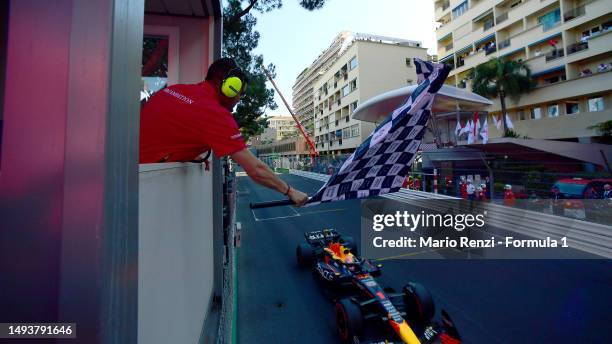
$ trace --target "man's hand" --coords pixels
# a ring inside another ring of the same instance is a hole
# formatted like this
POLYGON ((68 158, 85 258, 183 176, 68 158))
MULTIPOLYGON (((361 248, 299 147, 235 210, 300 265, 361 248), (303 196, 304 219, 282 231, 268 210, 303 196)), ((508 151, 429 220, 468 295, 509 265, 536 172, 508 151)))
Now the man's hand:
MULTIPOLYGON (((252 178, 255 182, 259 184, 275 190, 283 194, 287 193, 288 184, 282 180, 263 163, 259 160, 247 149, 244 149, 231 155, 231 158, 244 168, 248 176, 252 178)), ((306 194, 291 187, 287 195, 297 208, 298 207, 304 205, 308 198, 306 194)))
POLYGON ((308 195, 301 191, 293 188, 291 188, 288 195, 289 199, 293 202, 295 207, 300 207, 304 205, 308 200, 309 199, 308 195))

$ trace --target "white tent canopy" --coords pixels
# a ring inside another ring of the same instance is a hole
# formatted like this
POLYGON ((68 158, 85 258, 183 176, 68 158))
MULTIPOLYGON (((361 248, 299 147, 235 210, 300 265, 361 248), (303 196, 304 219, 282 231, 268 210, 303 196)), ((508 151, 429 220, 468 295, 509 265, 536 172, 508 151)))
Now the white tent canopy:
MULTIPOLYGON (((410 85, 378 95, 366 101, 357 107, 352 116, 354 119, 372 122, 381 122, 389 114, 403 103, 407 98, 419 86, 415 85, 410 85)), ((434 114, 445 113, 456 111, 485 111, 493 102, 481 96, 463 89, 447 85, 443 85, 436 96, 432 110, 434 114)))

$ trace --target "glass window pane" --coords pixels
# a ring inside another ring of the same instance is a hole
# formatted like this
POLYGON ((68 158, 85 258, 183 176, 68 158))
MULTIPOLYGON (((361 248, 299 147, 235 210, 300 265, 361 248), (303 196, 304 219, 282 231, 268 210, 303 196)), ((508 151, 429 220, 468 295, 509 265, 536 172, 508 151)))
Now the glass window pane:
POLYGON ((146 99, 153 94, 167 85, 168 77, 168 36, 161 36, 145 35, 143 39, 142 69, 141 78, 142 82, 141 87, 141 100, 146 99))
POLYGON ((594 97, 596 98, 591 98, 588 100, 588 104, 589 112, 604 111, 603 100, 601 97, 594 97))
POLYGON ((357 66, 357 58, 356 56, 352 58, 349 63, 349 69, 352 70, 356 68, 357 66))
POLYGON ((558 110, 558 106, 557 104, 553 104, 548 106, 548 116, 551 117, 557 117, 559 114, 558 110))
POLYGON ((579 104, 576 102, 570 102, 566 103, 566 113, 569 114, 575 114, 579 113, 579 104))

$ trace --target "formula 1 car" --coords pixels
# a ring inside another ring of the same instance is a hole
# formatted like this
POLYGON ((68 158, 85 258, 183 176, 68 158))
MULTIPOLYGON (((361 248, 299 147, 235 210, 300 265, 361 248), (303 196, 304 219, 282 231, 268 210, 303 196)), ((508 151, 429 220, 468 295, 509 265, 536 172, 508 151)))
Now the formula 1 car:
POLYGON ((336 321, 342 343, 362 343, 360 339, 366 322, 377 322, 384 331, 386 337, 383 343, 434 344, 460 344, 461 339, 451 319, 445 311, 441 311, 441 322, 434 322, 435 308, 432 297, 426 288, 419 284, 411 282, 404 286, 401 293, 397 293, 391 288, 382 288, 374 278, 381 274, 382 264, 375 265, 370 261, 358 256, 357 247, 351 237, 343 237, 334 228, 304 233, 306 243, 299 244, 296 249, 297 264, 303 268, 311 267, 323 285, 334 293, 336 321))

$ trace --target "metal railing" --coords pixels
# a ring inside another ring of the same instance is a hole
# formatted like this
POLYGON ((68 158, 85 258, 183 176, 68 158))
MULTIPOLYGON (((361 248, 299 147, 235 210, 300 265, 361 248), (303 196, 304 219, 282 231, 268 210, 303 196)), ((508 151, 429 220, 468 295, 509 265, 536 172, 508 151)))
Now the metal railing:
POLYGON ((575 53, 588 49, 588 42, 580 42, 578 43, 572 44, 567 46, 567 55, 571 55, 571 54, 575 53))
POLYGON ((503 22, 508 19, 508 12, 505 13, 500 15, 495 19, 495 20, 497 24, 499 24, 503 22))
POLYGON ((546 62, 549 62, 555 60, 564 56, 564 50, 562 49, 555 49, 548 53, 545 57, 546 62))
POLYGON ((511 45, 511 40, 509 39, 507 39, 502 41, 498 44, 498 49, 500 50, 505 48, 511 45))

